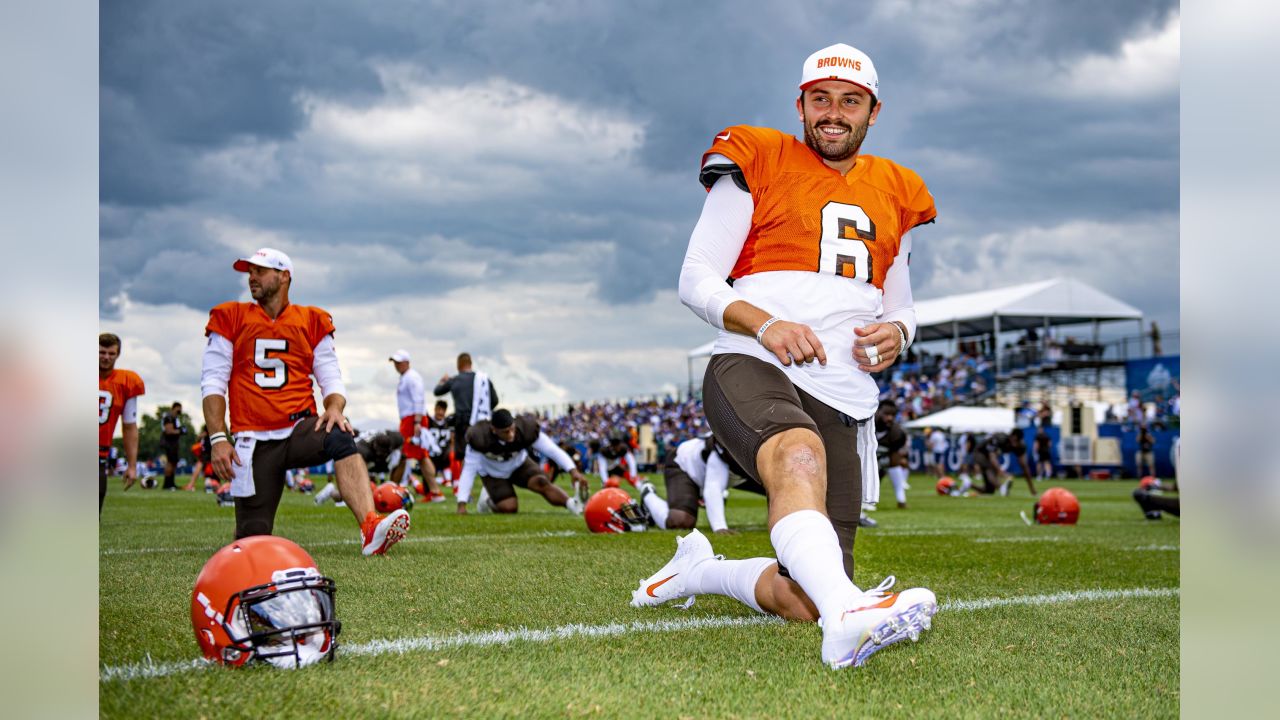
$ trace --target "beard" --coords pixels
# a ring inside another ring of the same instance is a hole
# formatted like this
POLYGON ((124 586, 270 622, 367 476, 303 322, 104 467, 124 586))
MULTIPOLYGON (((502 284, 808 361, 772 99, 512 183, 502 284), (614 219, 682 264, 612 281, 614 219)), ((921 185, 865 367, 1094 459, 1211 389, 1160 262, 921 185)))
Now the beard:
POLYGON ((837 162, 845 160, 853 156, 858 152, 868 130, 869 120, 858 126, 853 126, 841 120, 822 121, 813 125, 806 121, 804 131, 806 145, 816 152, 823 159, 837 162), (850 132, 838 139, 829 139, 818 130, 818 125, 827 125, 844 128, 850 132))
POLYGON ((261 304, 274 298, 280 289, 281 283, 277 280, 275 281, 266 281, 259 283, 258 288, 255 290, 251 284, 250 288, 251 297, 261 304))

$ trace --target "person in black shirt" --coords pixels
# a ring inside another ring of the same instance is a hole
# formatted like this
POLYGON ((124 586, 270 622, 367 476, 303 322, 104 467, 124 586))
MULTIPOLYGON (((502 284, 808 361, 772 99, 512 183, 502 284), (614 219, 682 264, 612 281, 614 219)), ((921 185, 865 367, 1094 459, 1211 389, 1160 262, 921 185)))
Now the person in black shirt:
MULTIPOLYGON (((180 447, 181 437, 188 431, 182 420, 182 406, 180 402, 174 402, 169 411, 162 416, 162 428, 161 443, 165 461, 163 490, 178 490, 175 481, 176 466, 180 456, 180 447)), ((192 489, 193 485, 189 485, 186 489, 192 489)))
POLYGON ((1155 439, 1147 426, 1143 424, 1140 429, 1137 441, 1138 445, 1138 451, 1136 455, 1136 469, 1138 477, 1153 476, 1155 472, 1154 450, 1155 439))
MULTIPOLYGON (((1002 450, 1007 453, 1011 454, 1015 457, 1022 474, 1026 481, 1032 497, 1037 497, 1037 492, 1027 460, 1027 447, 1022 429, 1014 429, 1006 438, 1002 450)), ((1001 488, 1001 495, 1007 495, 1013 479, 1011 476, 1001 488)))
POLYGON ((432 392, 436 396, 442 396, 446 393, 450 393, 453 401, 455 422, 454 428, 455 448, 455 457, 463 451, 468 428, 479 421, 490 419, 498 403, 498 396, 492 383, 486 373, 473 371, 471 355, 464 352, 457 357, 458 374, 454 376, 444 375, 432 392), (478 388, 482 395, 477 400, 476 393, 478 388))

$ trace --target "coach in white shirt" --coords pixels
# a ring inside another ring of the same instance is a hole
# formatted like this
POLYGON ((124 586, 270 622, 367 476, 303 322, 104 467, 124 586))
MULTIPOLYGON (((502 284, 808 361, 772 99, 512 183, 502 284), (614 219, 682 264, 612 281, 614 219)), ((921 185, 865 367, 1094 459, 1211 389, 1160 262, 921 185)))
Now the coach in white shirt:
POLYGON ((409 460, 418 461, 426 489, 432 498, 440 493, 435 478, 435 470, 426 450, 426 429, 422 423, 425 412, 426 397, 424 380, 418 372, 410 367, 410 353, 404 349, 398 349, 389 357, 400 377, 397 392, 397 402, 400 419, 399 431, 403 439, 399 462, 395 463, 391 475, 391 481, 399 486, 409 460))

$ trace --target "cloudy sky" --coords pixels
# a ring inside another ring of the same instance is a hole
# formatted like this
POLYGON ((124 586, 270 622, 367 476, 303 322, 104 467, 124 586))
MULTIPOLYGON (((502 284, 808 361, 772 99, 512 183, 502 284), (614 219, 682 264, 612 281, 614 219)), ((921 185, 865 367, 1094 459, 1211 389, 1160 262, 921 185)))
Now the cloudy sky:
POLYGON ((297 267, 291 299, 332 312, 354 418, 394 418, 395 374, 386 356, 404 346, 430 383, 452 368, 456 353, 470 350, 509 403, 525 406, 673 390, 685 383, 685 351, 714 336, 675 296, 679 265, 704 195, 696 179, 699 155, 723 126, 753 123, 798 132, 793 105, 801 63, 809 53, 837 41, 855 45, 875 59, 885 106, 863 149, 917 169, 937 199, 939 220, 916 234, 911 276, 918 299, 1071 274, 1141 309, 1167 332, 1178 327, 1179 16, 1177 3, 1152 0, 1056 2, 997 0, 834 2, 653 2, 639 6, 568 0, 543 2, 297 2, 110 2, 100 7, 100 325, 126 339, 120 366, 139 370, 155 403, 179 399, 196 408, 203 325, 212 304, 248 295, 231 259, 265 245, 290 252, 297 267))

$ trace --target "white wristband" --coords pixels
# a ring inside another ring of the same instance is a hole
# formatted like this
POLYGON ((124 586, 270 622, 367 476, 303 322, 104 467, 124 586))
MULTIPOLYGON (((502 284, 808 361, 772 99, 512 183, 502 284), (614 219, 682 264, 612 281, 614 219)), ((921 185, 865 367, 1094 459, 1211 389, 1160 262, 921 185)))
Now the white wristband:
POLYGON ((229 439, 225 433, 220 432, 212 435, 209 438, 211 446, 223 442, 229 442, 229 439))
POLYGON ((900 343, 898 351, 898 355, 900 356, 904 354, 907 346, 906 334, 901 325, 894 321, 893 326, 898 330, 900 337, 900 343))
POLYGON ((757 342, 762 344, 762 339, 765 332, 771 325, 779 321, 781 319, 776 316, 772 316, 761 325, 756 334, 756 338, 757 342))

